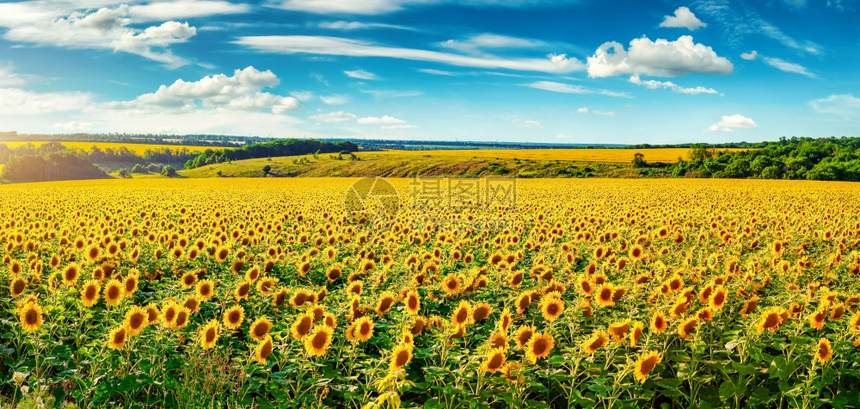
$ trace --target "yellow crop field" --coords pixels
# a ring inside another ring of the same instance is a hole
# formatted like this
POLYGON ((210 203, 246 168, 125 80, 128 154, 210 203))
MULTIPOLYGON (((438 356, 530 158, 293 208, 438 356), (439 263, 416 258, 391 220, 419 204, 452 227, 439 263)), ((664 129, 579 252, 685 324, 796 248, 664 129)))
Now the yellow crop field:
MULTIPOLYGON (((162 150, 166 148, 174 151, 177 150, 187 149, 192 152, 202 152, 208 149, 234 149, 232 148, 199 146, 183 145, 151 144, 118 143, 106 142, 89 142, 67 141, 61 141, 60 143, 70 149, 78 149, 88 151, 94 146, 102 150, 111 149, 117 149, 124 147, 134 152, 139 155, 143 155, 146 150, 162 150)), ((46 141, 0 141, 0 144, 5 144, 11 148, 15 148, 29 143, 35 146, 40 146, 50 142, 46 141)))
MULTIPOLYGON (((613 149, 600 148, 596 149, 488 149, 466 150, 392 150, 373 153, 381 155, 408 156, 428 156, 513 159, 578 161, 587 162, 623 163, 631 162, 635 153, 643 153, 645 161, 654 162, 675 163, 680 157, 687 161, 690 149, 684 148, 621 149, 613 149)), ((726 149, 730 151, 742 151, 748 149, 726 149)))
POLYGON ((800 181, 645 179, 451 179, 221 179, 110 180, 10 185, 0 187, 0 406, 7 407, 24 398, 54 399, 71 407, 309 407, 424 408, 525 407, 639 408, 654 407, 850 407, 860 400, 860 310, 860 184, 800 181))

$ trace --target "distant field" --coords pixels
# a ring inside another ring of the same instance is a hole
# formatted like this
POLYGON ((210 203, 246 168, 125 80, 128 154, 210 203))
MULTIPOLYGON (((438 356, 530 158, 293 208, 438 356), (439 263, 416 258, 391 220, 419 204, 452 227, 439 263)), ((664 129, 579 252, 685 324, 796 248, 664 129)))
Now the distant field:
MULTIPOLYGON (((208 149, 231 149, 233 148, 200 146, 173 145, 165 144, 144 144, 122 143, 98 142, 60 141, 61 144, 69 148, 75 149, 88 150, 95 146, 102 150, 109 149, 117 149, 124 147, 141 156, 147 150, 156 150, 168 148, 172 150, 181 150, 185 148, 192 152, 202 152, 208 149)), ((38 146, 48 143, 50 141, 0 141, 0 144, 4 144, 12 148, 18 147, 29 143, 38 146)))
MULTIPOLYGON (((437 150, 415 151, 393 150, 374 153, 381 155, 410 156, 423 156, 466 157, 531 160, 555 160, 585 162, 620 163, 631 162, 634 154, 638 152, 643 154, 647 162, 659 162, 672 163, 677 162, 679 157, 687 159, 690 149, 686 148, 621 149, 602 149, 527 149, 469 150, 437 150)), ((731 151, 742 151, 748 149, 727 149, 731 151)))

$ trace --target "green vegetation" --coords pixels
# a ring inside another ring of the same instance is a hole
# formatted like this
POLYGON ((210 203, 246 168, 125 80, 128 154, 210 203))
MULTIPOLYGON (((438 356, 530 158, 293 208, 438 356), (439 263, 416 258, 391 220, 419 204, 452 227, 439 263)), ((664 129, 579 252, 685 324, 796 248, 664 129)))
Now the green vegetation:
POLYGON ((844 181, 860 181, 860 137, 827 138, 819 139, 794 137, 790 139, 782 138, 777 142, 769 143, 755 150, 732 152, 725 152, 703 145, 694 145, 688 161, 680 161, 671 165, 666 169, 671 176, 682 177, 749 178, 776 179, 798 179, 844 181))
POLYGON ((12 182, 33 182, 109 178, 106 172, 95 165, 79 152, 68 150, 63 150, 44 153, 40 155, 31 155, 17 156, 9 160, 3 168, 2 179, 12 182))
POLYGON ((336 142, 291 139, 287 140, 277 140, 269 142, 246 145, 238 149, 226 150, 212 150, 208 149, 192 160, 186 161, 184 169, 192 169, 213 164, 240 160, 271 157, 292 156, 308 154, 314 154, 314 158, 318 158, 319 153, 330 153, 346 151, 351 152, 358 150, 358 146, 351 142, 336 142))

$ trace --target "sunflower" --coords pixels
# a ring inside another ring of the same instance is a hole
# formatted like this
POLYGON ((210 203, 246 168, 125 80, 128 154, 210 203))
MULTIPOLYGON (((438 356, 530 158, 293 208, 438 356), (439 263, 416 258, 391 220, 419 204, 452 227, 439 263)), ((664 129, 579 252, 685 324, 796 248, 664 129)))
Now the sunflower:
POLYGON ((441 288, 446 294, 451 295, 457 294, 460 290, 461 285, 458 276, 452 273, 447 275, 442 281, 441 288))
POLYGON ((98 261, 101 255, 101 251, 100 246, 99 248, 97 244, 91 244, 86 250, 86 257, 90 262, 94 262, 98 261))
POLYGON ((124 347, 127 340, 127 331, 125 326, 121 326, 114 328, 110 331, 108 343, 109 348, 116 350, 117 349, 121 349, 124 347))
POLYGON ((275 307, 279 307, 285 304, 287 301, 288 290, 285 288, 280 288, 273 293, 272 304, 275 307))
POLYGON ((253 268, 248 269, 248 270, 245 274, 245 281, 251 282, 251 283, 255 282, 260 275, 260 269, 256 266, 251 267, 253 268))
POLYGON ((269 295, 277 283, 279 279, 272 277, 265 277, 257 281, 256 287, 257 291, 264 295, 269 295))
POLYGON ((361 280, 357 280, 350 283, 347 288, 347 293, 351 293, 360 296, 362 292, 363 288, 363 283, 361 280))
POLYGON ((723 286, 719 286, 714 289, 709 300, 709 305, 712 310, 718 311, 722 309, 725 304, 727 296, 727 290, 723 286))
POLYGON ((272 353, 273 349, 273 341, 271 336, 267 335, 263 340, 259 342, 255 348, 254 353, 254 358, 256 362, 262 365, 266 364, 268 356, 272 353))
POLYGON ((855 333, 860 332, 860 312, 857 312, 850 318, 849 323, 849 329, 853 332, 855 333))
POLYGON ((635 364, 634 375, 634 379, 642 383, 644 383, 650 373, 655 367, 655 366, 661 362, 661 357, 659 353, 655 351, 647 351, 640 355, 635 364))
POLYGON ((186 327, 189 321, 190 312, 186 306, 182 305, 176 305, 176 314, 172 324, 172 330, 180 330, 186 327))
POLYGON ((592 335, 582 346, 583 351, 590 355, 594 354, 596 351, 607 344, 609 338, 607 334, 603 331, 597 330, 592 335))
POLYGON ((564 311, 565 306, 559 293, 553 292, 542 298, 540 304, 541 313, 544 319, 551 322, 559 318, 564 311))
POLYGON ((337 316, 332 313, 328 312, 326 312, 323 317, 323 323, 327 326, 333 329, 336 328, 337 324, 337 316))
POLYGON ((16 277, 11 280, 9 287, 12 298, 16 298, 23 294, 24 290, 25 290, 27 285, 27 281, 21 277, 16 277))
POLYGON ((311 333, 305 338, 304 347, 308 355, 313 356, 324 356, 332 340, 333 329, 326 325, 317 325, 311 333))
POLYGON ((365 342, 371 338, 373 334, 374 327, 375 325, 373 321, 366 317, 361 317, 356 320, 351 326, 353 329, 352 333, 355 341, 360 342, 365 342))
POLYGON ((86 282, 83 287, 80 291, 80 296, 81 300, 86 307, 92 307, 98 302, 101 291, 101 287, 98 281, 94 279, 91 279, 86 282))
POLYGON ((754 296, 744 302, 744 306, 741 311, 740 310, 741 315, 747 315, 752 313, 756 310, 757 306, 758 299, 759 298, 754 296))
POLYGON ((451 322, 453 325, 462 327, 468 324, 470 317, 470 306, 468 302, 464 300, 461 300, 457 308, 455 308, 451 316, 451 322))
POLYGON ((531 292, 526 291, 520 294, 517 298, 515 303, 518 314, 522 314, 527 310, 531 303, 531 292))
POLYGON ((506 360, 505 349, 501 348, 494 348, 489 351, 486 356, 486 359, 481 363, 480 368, 481 371, 487 373, 493 373, 500 369, 504 365, 506 360))
POLYGON ((687 306, 686 299, 682 297, 678 297, 675 303, 670 309, 670 314, 673 319, 675 319, 683 315, 687 310, 687 306))
POLYGON ((506 307, 503 311, 500 318, 499 322, 500 327, 503 332, 507 333, 508 330, 512 321, 512 316, 510 310, 506 307))
POLYGON ((524 381, 524 377, 521 373, 522 365, 516 362, 508 362, 502 369, 501 371, 506 380, 511 383, 516 384, 520 382, 524 381))
POLYGON ((293 307, 299 307, 303 305, 306 301, 307 295, 305 291, 303 290, 297 290, 290 299, 290 305, 293 307))
POLYGON ((421 305, 419 294, 414 290, 410 290, 406 295, 404 302, 406 310, 409 314, 415 315, 419 312, 421 305))
POLYGON ((180 285, 182 289, 189 289, 193 287, 197 281, 197 274, 192 271, 184 273, 180 280, 180 285))
POLYGON ((705 307, 703 308, 697 312, 696 316, 699 321, 704 322, 708 322, 712 320, 713 318, 713 312, 709 307, 705 307))
POLYGON ((489 304, 481 302, 477 304, 472 308, 471 313, 471 322, 477 322, 486 319, 490 314, 492 310, 489 304))
POLYGON ((251 287, 249 282, 245 281, 238 284, 236 286, 233 293, 234 296, 237 301, 242 300, 247 300, 249 292, 251 287))
POLYGON ((375 310, 377 314, 381 316, 386 314, 390 310, 394 304, 395 300, 394 294, 388 291, 386 291, 381 294, 376 306, 375 310))
POLYGON ((827 317, 828 307, 827 303, 822 303, 816 310, 809 318, 809 323, 811 327, 817 330, 821 330, 823 327, 826 317, 827 317))
POLYGON ((535 332, 531 337, 526 345, 526 357, 534 364, 539 359, 546 358, 555 345, 555 342, 551 334, 547 332, 542 333, 540 332, 535 332))
POLYGON ((608 331, 614 341, 620 342, 626 337, 629 329, 631 320, 628 318, 623 320, 610 324, 608 328, 608 331))
POLYGON ((841 303, 837 303, 832 307, 830 317, 829 315, 829 320, 836 321, 841 320, 844 314, 845 310, 845 306, 841 303))
POLYGON ((189 310, 189 313, 194 314, 198 309, 200 304, 199 300, 195 294, 189 294, 184 300, 182 304, 184 306, 189 310))
POLYGON ((818 341, 817 345, 814 359, 823 364, 830 360, 833 354, 833 352, 830 341, 826 338, 822 338, 818 341))
POLYGON ((578 290, 584 295, 590 295, 594 290, 594 286, 587 276, 580 274, 577 278, 577 282, 576 280, 578 290))
POLYGON ((308 309, 308 313, 313 317, 313 322, 316 323, 322 319, 324 315, 325 311, 325 307, 322 305, 313 305, 308 309))
POLYGON ((69 264, 63 272, 63 283, 68 286, 74 286, 76 283, 80 275, 79 271, 79 267, 75 264, 69 264))
POLYGON ((160 312, 157 307, 154 303, 150 303, 145 308, 147 315, 147 325, 153 325, 159 322, 160 316, 160 312))
POLYGON ((642 260, 645 256, 645 252, 641 245, 637 244, 630 248, 628 254, 631 259, 638 262, 642 260))
POLYGON ((244 320, 244 308, 240 305, 235 305, 224 311, 222 318, 223 323, 225 327, 231 330, 237 330, 244 320))
POLYGON ((393 350, 389 368, 393 372, 401 369, 411 361, 412 357, 412 348, 407 345, 400 344, 396 346, 393 350))
POLYGON ((249 334, 253 340, 258 341, 262 341, 269 333, 273 325, 271 321, 267 317, 263 316, 256 319, 250 326, 249 334))
POLYGON ((756 326, 756 331, 760 334, 766 330, 770 332, 776 332, 782 323, 781 315, 783 311, 783 309, 779 307, 775 306, 767 309, 763 313, 756 326))
POLYGON ((644 329, 644 324, 638 321, 632 323, 632 328, 630 332, 630 341, 631 347, 637 348, 638 343, 639 339, 640 339, 644 329))
POLYGON ((136 336, 140 334, 148 323, 148 316, 146 310, 138 306, 133 306, 125 313, 124 326, 126 327, 129 336, 136 336))
POLYGON ((105 301, 108 306, 115 306, 119 304, 122 299, 124 295, 124 287, 119 281, 115 279, 111 279, 106 285, 104 289, 104 297, 105 301))
POLYGON ((610 283, 606 282, 600 286, 597 290, 597 296, 595 300, 598 306, 603 307, 607 307, 612 306, 616 303, 613 299, 614 286, 610 283))
POLYGON ((173 299, 167 299, 162 304, 161 313, 162 321, 162 325, 169 328, 173 327, 176 319, 179 306, 173 299))
POLYGON ((677 330, 679 336, 684 339, 690 339, 692 335, 696 328, 697 322, 696 317, 691 317, 680 323, 677 330))
POLYGON ((26 331, 31 332, 40 328, 43 323, 42 307, 34 302, 27 302, 19 309, 18 313, 22 328, 26 331))
POLYGON ((508 349, 509 339, 506 333, 502 332, 494 332, 487 340, 487 344, 492 348, 502 348, 506 350, 508 349))
POLYGON ((296 317, 291 327, 291 333, 294 338, 299 341, 303 340, 306 335, 310 332, 313 326, 313 314, 305 312, 301 314, 296 317))
POLYGON ((202 301, 207 301, 213 297, 214 293, 214 289, 215 285, 214 281, 207 279, 203 279, 205 280, 200 280, 197 284, 195 292, 198 298, 202 301))

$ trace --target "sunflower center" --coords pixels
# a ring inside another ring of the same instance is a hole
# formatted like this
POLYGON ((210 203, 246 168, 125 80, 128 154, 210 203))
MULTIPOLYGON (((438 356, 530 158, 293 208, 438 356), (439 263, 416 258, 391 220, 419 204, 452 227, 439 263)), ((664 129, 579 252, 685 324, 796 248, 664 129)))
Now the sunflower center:
POLYGON ((29 325, 34 325, 38 323, 38 312, 34 309, 31 308, 26 311, 25 316, 25 322, 29 325))

